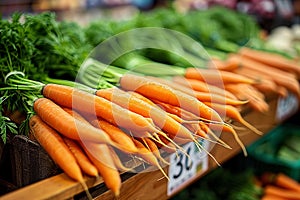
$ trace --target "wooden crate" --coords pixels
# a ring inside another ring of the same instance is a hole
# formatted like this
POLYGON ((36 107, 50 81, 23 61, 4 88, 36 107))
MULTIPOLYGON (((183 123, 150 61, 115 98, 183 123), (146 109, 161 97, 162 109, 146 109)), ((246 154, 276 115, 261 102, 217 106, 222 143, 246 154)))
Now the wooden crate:
POLYGON ((11 135, 7 142, 3 147, 3 152, 2 152, 0 168, 2 173, 1 172, 1 177, 3 190, 8 190, 9 191, 18 189, 28 185, 50 177, 59 174, 63 172, 60 169, 53 161, 40 145, 36 142, 23 135, 11 135), (7 188, 5 189, 5 185, 7 188))

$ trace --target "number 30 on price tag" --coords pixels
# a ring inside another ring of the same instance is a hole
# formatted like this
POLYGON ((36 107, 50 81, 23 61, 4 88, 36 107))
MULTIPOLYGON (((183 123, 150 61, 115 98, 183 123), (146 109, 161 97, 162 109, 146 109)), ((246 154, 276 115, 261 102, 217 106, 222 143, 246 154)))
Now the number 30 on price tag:
POLYGON ((175 153, 170 156, 170 163, 169 170, 168 174, 170 179, 168 183, 167 194, 170 195, 177 191, 179 189, 186 183, 190 180, 195 177, 199 164, 203 164, 202 160, 205 160, 204 165, 205 163, 206 167, 202 167, 202 169, 207 168, 207 156, 199 156, 202 155, 197 149, 197 148, 193 142, 189 143, 182 147, 185 151, 185 153, 179 151, 177 154, 175 153))

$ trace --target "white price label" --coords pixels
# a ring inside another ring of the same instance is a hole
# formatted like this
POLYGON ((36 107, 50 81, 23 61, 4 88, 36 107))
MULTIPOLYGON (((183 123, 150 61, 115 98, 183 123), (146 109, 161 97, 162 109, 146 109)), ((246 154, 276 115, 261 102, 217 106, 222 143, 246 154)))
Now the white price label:
POLYGON ((290 116, 297 111, 299 105, 298 104, 298 99, 294 94, 290 93, 289 94, 286 98, 279 98, 278 101, 277 107, 276 118, 278 121, 282 121, 289 117, 290 116))
MULTIPOLYGON (((170 195, 172 194, 182 187, 182 186, 193 178, 194 178, 197 173, 197 170, 201 168, 202 172, 206 170, 208 166, 208 159, 206 153, 203 151, 199 152, 197 148, 193 142, 187 144, 182 148, 184 149, 186 153, 181 152, 175 153, 170 156, 170 161, 169 172, 168 174, 170 179, 168 183, 167 194, 170 195), (200 164, 202 166, 199 168, 200 164)), ((203 147, 207 149, 208 144, 207 142, 202 140, 201 142, 203 147)))

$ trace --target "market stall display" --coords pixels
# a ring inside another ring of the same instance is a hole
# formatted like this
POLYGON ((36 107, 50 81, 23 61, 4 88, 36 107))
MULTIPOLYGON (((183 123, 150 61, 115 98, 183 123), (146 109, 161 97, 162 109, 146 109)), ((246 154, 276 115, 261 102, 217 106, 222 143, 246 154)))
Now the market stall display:
MULTIPOLYGON (((73 195, 85 189, 87 197, 91 198, 88 188, 101 181, 110 190, 108 195, 116 196, 122 198, 122 175, 129 173, 155 173, 166 182, 172 178, 166 169, 170 164, 172 155, 186 156, 186 163, 194 162, 190 154, 191 148, 205 154, 215 163, 210 166, 219 166, 220 149, 233 152, 241 150, 247 156, 246 144, 242 141, 240 133, 245 130, 257 138, 274 125, 273 117, 267 119, 272 123, 263 128, 255 125, 257 122, 246 119, 245 111, 252 112, 258 116, 274 112, 270 107, 270 102, 277 102, 277 97, 285 99, 291 96, 296 101, 291 105, 298 109, 299 87, 299 63, 285 52, 267 46, 260 36, 260 29, 250 16, 221 7, 216 7, 203 11, 195 11, 183 14, 170 9, 162 9, 152 13, 141 14, 130 20, 123 21, 105 20, 96 21, 83 27, 73 22, 57 21, 53 12, 46 12, 36 15, 13 14, 12 21, 1 19, 2 32, 1 71, 1 138, 6 143, 8 134, 20 134, 36 140, 63 172, 75 182, 72 186, 77 188, 73 195), (14 113, 21 113, 21 121, 11 118, 14 113), (115 59, 115 53, 124 53, 115 59), (187 147, 188 143, 196 146, 187 147), (221 17, 226 13, 227 18, 221 17)), ((297 110, 289 110, 284 115, 290 115, 297 110)), ((173 185, 169 193, 174 194, 173 189, 178 186, 173 185)))

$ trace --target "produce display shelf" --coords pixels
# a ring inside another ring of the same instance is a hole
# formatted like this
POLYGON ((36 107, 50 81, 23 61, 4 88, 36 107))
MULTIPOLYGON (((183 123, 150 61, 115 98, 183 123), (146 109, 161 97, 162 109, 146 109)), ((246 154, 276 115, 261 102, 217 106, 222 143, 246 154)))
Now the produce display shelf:
MULTIPOLYGON (((62 173, 21 188, 0 197, 1 200, 32 199, 35 197, 39 199, 86 199, 86 196, 80 184, 72 180, 63 173, 62 173)), ((120 196, 118 198, 119 200, 126 199, 142 199, 146 200, 155 199, 167 199, 176 194, 176 192, 170 196, 167 192, 168 187, 168 183, 167 179, 163 177, 162 173, 158 170, 149 171, 149 172, 133 174, 134 173, 125 173, 121 175, 122 179, 122 184, 120 196)), ((266 133, 273 129, 281 123, 284 119, 277 119, 278 113, 278 103, 280 99, 277 97, 273 96, 268 98, 269 107, 269 111, 265 113, 256 112, 250 109, 244 109, 242 113, 245 119, 264 133, 266 133)), ((210 152, 213 157, 221 164, 228 160, 239 153, 241 149, 231 134, 227 133, 222 133, 220 138, 232 147, 232 149, 227 149, 219 145, 214 145, 210 152)), ((87 184, 94 199, 108 200, 115 199, 111 191, 107 190, 101 178, 97 179, 89 177, 85 177, 86 184, 87 184)), ((217 164, 212 158, 208 156, 208 166, 207 170, 199 171, 187 182, 180 186, 180 188, 177 192, 186 187, 203 176, 203 175, 219 166, 217 164)), ((262 137, 245 128, 237 131, 241 140, 246 146, 262 137)), ((285 113, 286 117, 292 116, 298 109, 292 109, 287 113, 285 113)), ((168 173, 168 165, 163 169, 168 173)))

